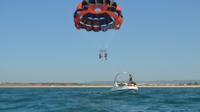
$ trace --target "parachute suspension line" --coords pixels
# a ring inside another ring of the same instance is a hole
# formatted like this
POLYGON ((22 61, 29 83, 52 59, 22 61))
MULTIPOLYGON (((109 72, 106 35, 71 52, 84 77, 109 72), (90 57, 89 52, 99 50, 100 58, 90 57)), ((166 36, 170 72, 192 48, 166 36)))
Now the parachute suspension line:
POLYGON ((105 40, 106 41, 102 44, 104 45, 100 47, 99 50, 99 59, 106 60, 107 60, 109 56, 110 46, 110 45, 112 41, 115 36, 115 32, 113 32, 108 36, 103 36, 105 40))
POLYGON ((116 37, 115 32, 112 32, 111 36, 108 38, 105 44, 105 49, 109 50, 111 45, 114 38, 116 37))

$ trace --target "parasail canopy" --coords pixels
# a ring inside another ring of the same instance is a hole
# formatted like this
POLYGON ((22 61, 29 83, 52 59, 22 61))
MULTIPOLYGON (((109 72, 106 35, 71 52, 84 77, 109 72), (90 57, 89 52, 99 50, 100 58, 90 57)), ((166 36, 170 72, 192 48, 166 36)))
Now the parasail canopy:
POLYGON ((84 29, 88 31, 93 31, 97 32, 102 31, 106 31, 110 29, 114 29, 116 30, 120 29, 121 26, 123 21, 123 18, 121 9, 114 0, 83 0, 82 2, 78 4, 77 8, 74 14, 74 19, 75 27, 78 29, 84 29))

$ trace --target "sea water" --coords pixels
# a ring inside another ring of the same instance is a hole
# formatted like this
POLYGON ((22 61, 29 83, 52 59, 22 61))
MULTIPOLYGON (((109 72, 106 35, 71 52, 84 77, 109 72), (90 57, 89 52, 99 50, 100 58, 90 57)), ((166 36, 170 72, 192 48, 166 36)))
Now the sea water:
POLYGON ((36 88, 7 89, 0 89, 0 112, 200 112, 200 89, 196 88, 140 88, 137 94, 129 94, 123 93, 117 94, 110 92, 110 88, 45 88, 38 89, 36 88))

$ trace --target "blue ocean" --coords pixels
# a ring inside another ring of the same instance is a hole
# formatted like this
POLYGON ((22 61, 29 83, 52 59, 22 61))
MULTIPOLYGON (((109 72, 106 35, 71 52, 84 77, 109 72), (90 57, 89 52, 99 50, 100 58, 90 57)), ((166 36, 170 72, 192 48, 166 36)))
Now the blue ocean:
POLYGON ((45 88, 39 88, 41 89, 33 88, 8 89, 4 88, 5 89, 0 89, 0 112, 200 112, 200 88, 144 88, 140 88, 137 94, 117 93, 112 93, 109 88, 45 88))

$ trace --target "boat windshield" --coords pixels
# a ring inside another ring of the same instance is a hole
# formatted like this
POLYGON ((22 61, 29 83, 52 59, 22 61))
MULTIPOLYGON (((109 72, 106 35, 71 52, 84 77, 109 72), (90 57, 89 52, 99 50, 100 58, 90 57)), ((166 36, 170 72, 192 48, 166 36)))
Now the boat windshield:
POLYGON ((133 75, 133 74, 126 72, 122 72, 124 73, 118 73, 115 78, 114 84, 117 84, 119 86, 125 86, 131 84, 137 85, 136 84, 134 80, 133 75))

